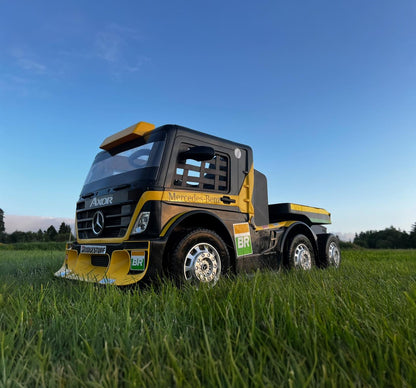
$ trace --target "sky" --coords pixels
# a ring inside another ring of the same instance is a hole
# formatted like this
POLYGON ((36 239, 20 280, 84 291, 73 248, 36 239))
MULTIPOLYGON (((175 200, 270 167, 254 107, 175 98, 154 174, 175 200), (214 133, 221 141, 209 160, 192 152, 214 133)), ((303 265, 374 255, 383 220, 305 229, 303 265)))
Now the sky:
POLYGON ((267 175, 269 203, 290 202, 325 208, 333 214, 330 231, 346 235, 393 226, 408 231, 416 221, 416 5, 413 0, 389 1, 358 0, 230 1, 157 1, 10 1, 0 0, 0 206, 5 212, 6 231, 11 232, 8 219, 15 229, 26 230, 34 219, 73 219, 77 200, 90 165, 105 137, 140 121, 146 121, 156 125, 177 124, 249 145, 253 148, 255 168, 267 175))

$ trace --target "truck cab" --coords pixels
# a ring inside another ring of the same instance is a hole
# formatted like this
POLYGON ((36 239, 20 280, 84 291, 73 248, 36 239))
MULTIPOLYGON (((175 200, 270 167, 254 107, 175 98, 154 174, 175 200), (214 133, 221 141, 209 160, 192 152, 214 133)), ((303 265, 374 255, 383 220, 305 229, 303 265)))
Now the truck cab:
POLYGON ((156 128, 152 124, 140 122, 105 139, 88 173, 76 207, 76 241, 68 243, 63 265, 54 275, 71 279, 124 286, 169 275, 179 282, 215 284, 223 275, 262 268, 294 268, 308 270, 315 266, 339 266, 341 257, 337 237, 327 233, 324 225, 330 223, 330 213, 323 209, 290 203, 269 205, 267 195, 267 179, 263 174, 254 169, 252 149, 248 146, 176 125, 166 125, 156 128))

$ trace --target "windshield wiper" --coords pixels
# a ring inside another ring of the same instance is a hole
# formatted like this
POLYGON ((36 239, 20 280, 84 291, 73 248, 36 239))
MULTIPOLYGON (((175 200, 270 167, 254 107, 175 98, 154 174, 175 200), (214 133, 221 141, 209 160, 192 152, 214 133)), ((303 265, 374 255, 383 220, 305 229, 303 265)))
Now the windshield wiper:
POLYGON ((114 191, 118 191, 129 187, 132 185, 130 184, 122 184, 113 188, 114 191))
POLYGON ((93 196, 94 194, 94 192, 90 192, 90 193, 85 194, 80 197, 84 199, 85 199, 93 196))

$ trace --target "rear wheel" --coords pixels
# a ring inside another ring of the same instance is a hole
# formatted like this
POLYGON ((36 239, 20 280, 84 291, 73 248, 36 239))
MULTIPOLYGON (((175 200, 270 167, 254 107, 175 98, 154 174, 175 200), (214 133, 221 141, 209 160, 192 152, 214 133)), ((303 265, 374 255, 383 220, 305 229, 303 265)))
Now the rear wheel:
POLYGON ((189 282, 195 285, 204 284, 215 285, 223 274, 228 270, 230 259, 228 251, 224 242, 218 234, 213 231, 206 229, 198 229, 190 232, 181 238, 175 249, 170 261, 170 271, 179 283, 189 282))
POLYGON ((294 236, 289 245, 286 255, 285 259, 286 263, 286 267, 291 268, 303 270, 310 270, 315 264, 315 256, 314 252, 313 247, 308 237, 302 234, 294 236))
POLYGON ((341 252, 338 238, 332 234, 327 234, 323 235, 318 235, 319 255, 319 262, 321 267, 327 267, 332 266, 338 268, 341 262, 341 252))

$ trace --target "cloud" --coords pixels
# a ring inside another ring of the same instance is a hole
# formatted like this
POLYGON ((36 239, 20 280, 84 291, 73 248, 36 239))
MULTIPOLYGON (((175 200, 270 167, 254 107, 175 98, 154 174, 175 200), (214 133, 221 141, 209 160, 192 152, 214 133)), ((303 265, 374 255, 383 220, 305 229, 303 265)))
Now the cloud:
POLYGON ((341 241, 352 242, 354 240, 355 234, 356 233, 344 233, 340 232, 340 233, 335 232, 331 232, 334 234, 338 236, 338 237, 341 241))
POLYGON ((96 57, 106 62, 110 67, 113 74, 118 75, 121 73, 131 73, 139 71, 144 63, 151 62, 149 57, 142 55, 137 55, 138 50, 137 45, 141 38, 137 31, 133 29, 120 26, 116 24, 112 23, 102 30, 96 33, 94 44, 94 50, 96 57))
MULTIPOLYGON (((83 30, 83 39, 79 40, 80 31, 70 33, 70 37, 74 39, 72 45, 62 44, 57 51, 52 47, 33 47, 23 44, 9 47, 7 52, 11 65, 9 69, 10 76, 0 75, 0 86, 10 90, 23 89, 22 84, 10 78, 14 77, 36 81, 46 76, 59 79, 87 71, 92 65, 95 69, 101 65, 114 76, 118 77, 124 74, 138 73, 145 64, 150 62, 150 58, 142 53, 141 43, 143 38, 136 29, 122 26, 115 23, 110 23, 97 30, 83 30), (88 35, 92 36, 91 40, 84 38, 88 35)), ((25 93, 19 93, 24 94, 31 89, 26 84, 25 93)))
POLYGON ((58 230, 62 222, 70 225, 72 230, 74 231, 75 225, 75 220, 72 218, 50 217, 35 216, 31 216, 11 215, 6 214, 4 218, 6 233, 10 234, 17 230, 25 232, 31 231, 36 232, 40 229, 44 231, 52 225, 58 230))
POLYGON ((19 48, 13 48, 11 51, 11 55, 15 60, 18 66, 25 71, 32 73, 39 74, 44 74, 47 70, 47 66, 42 63, 36 59, 30 54, 19 48))
POLYGON ((21 97, 27 97, 34 94, 37 96, 44 95, 44 90, 40 84, 47 75, 50 75, 50 69, 42 62, 37 59, 35 55, 31 54, 29 50, 24 50, 18 47, 13 47, 8 51, 10 64, 9 71, 0 73, 0 96, 8 96, 12 94, 21 97))
POLYGON ((40 96, 49 96, 48 88, 49 83, 44 80, 65 80, 71 77, 77 79, 93 67, 95 71, 100 68, 115 79, 119 79, 125 75, 134 74, 138 72, 151 61, 149 57, 141 53, 142 49, 140 44, 143 39, 137 30, 111 23, 98 30, 85 30, 70 34, 74 39, 75 45, 62 44, 56 52, 53 47, 31 47, 24 43, 20 45, 9 46, 5 53, 7 62, 6 70, 0 74, 0 97, 14 95, 19 97, 40 96), (75 40, 79 35, 83 35, 83 40, 75 40), (92 40, 84 39, 87 35, 91 36, 92 40))
POLYGON ((121 59, 121 55, 123 43, 120 37, 113 33, 107 32, 101 32, 97 34, 95 45, 96 47, 97 56, 101 58, 110 63, 114 63, 119 61, 121 59))
POLYGON ((26 70, 38 73, 45 73, 47 69, 46 66, 40 63, 35 61, 28 58, 20 58, 18 61, 19 66, 25 70, 26 70))

